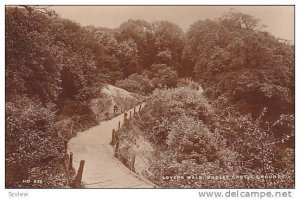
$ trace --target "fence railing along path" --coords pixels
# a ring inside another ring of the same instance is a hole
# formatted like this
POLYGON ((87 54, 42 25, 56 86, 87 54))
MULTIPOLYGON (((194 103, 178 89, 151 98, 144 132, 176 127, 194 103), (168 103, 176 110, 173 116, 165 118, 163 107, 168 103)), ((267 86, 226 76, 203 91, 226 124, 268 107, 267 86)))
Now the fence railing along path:
MULTIPOLYGON (((110 144, 112 140, 112 133, 114 128, 116 130, 124 124, 124 113, 123 113, 108 121, 102 121, 99 125, 79 133, 68 142, 68 151, 72 153, 73 167, 77 173, 76 180, 80 183, 82 180, 82 185, 86 188, 153 188, 153 184, 135 174, 119 162, 115 157, 115 150, 110 144)), ((138 113, 140 109, 144 107, 144 102, 140 105, 139 105, 130 110, 126 111, 127 117, 138 113)))

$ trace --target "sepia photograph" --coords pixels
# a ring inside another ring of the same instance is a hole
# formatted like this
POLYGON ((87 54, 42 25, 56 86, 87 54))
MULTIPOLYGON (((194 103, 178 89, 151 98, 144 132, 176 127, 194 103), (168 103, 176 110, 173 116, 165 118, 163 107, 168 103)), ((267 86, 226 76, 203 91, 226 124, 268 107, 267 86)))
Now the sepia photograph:
POLYGON ((13 189, 180 189, 295 189, 295 6, 289 5, 124 5, 5 5, 5 96, 5 172, 5 189, 13 189))

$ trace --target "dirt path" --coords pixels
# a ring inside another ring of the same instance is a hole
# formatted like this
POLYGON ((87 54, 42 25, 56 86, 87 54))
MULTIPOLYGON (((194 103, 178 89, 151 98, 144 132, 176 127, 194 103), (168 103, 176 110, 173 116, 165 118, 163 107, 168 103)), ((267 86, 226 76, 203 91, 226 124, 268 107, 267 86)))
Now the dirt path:
MULTIPOLYGON (((121 121, 121 125, 123 124, 124 114, 122 114, 108 121, 101 122, 100 125, 96 126, 85 131, 77 134, 77 136, 71 139, 68 144, 68 148, 69 152, 73 152, 74 166, 75 170, 78 170, 80 160, 85 160, 85 163, 83 175, 83 179, 82 179, 84 187, 89 188, 153 188, 152 184, 141 179, 137 177, 123 165, 119 161, 114 158, 114 152, 112 147, 109 143, 111 140, 112 133, 112 129, 118 129, 118 122, 121 121)), ((135 109, 138 110, 138 105, 135 109)), ((132 114, 134 109, 131 109, 132 114)), ((142 107, 145 105, 143 103, 142 107)), ((129 114, 129 110, 127 113, 129 114)))

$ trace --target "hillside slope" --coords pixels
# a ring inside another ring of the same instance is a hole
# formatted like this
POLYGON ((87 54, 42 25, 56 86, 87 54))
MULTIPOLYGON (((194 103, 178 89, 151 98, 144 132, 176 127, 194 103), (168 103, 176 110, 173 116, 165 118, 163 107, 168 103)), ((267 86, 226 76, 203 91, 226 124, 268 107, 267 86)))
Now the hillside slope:
POLYGON ((106 83, 101 90, 101 98, 96 98, 91 100, 91 107, 94 112, 97 116, 98 120, 101 121, 111 118, 125 110, 127 110, 138 104, 144 100, 145 98, 142 96, 135 93, 129 92, 121 88, 116 87, 112 85, 107 84, 106 83), (114 113, 114 106, 116 106, 118 110, 114 113))

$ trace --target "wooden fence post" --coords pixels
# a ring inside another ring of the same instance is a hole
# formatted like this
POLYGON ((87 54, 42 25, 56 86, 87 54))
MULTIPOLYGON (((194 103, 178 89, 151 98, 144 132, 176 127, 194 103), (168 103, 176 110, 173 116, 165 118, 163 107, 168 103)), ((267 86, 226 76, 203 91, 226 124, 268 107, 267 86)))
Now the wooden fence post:
POLYGON ((119 148, 119 142, 117 139, 116 147, 115 148, 115 152, 114 156, 117 158, 118 158, 119 148))
POLYGON ((74 185, 77 189, 78 188, 81 186, 83 171, 85 162, 85 160, 81 160, 80 163, 80 165, 76 176, 74 181, 74 185))
POLYGON ((73 167, 73 154, 74 153, 70 152, 69 159, 69 169, 70 171, 73 167))
POLYGON ((115 133, 115 129, 113 129, 112 132, 112 138, 110 143, 111 145, 115 145, 115 137, 116 137, 115 133))
POLYGON ((125 111, 124 116, 124 124, 126 122, 127 118, 127 113, 125 111))
POLYGON ((132 157, 130 166, 130 170, 134 172, 135 171, 134 167, 135 161, 135 153, 132 157))
POLYGON ((68 141, 66 140, 64 140, 64 148, 66 152, 67 150, 68 141))

